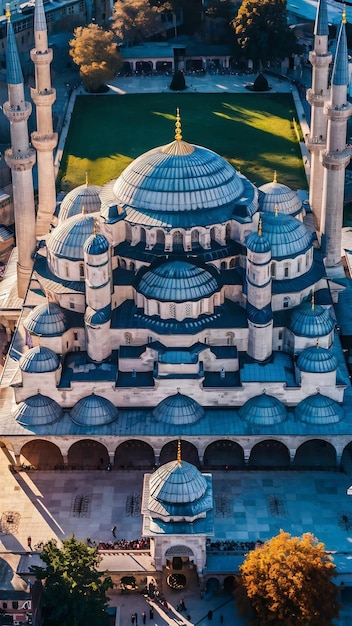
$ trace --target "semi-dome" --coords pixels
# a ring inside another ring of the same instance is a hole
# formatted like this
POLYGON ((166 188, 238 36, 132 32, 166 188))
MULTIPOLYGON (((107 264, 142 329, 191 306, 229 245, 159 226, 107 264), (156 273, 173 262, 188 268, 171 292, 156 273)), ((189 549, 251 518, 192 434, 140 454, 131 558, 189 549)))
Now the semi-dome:
POLYGON ((205 478, 195 466, 183 460, 176 460, 165 464, 158 468, 150 478, 149 489, 150 496, 159 501, 172 504, 185 504, 197 501, 205 495, 207 488, 207 482, 205 478))
POLYGON ((199 421, 204 415, 204 409, 199 403, 188 396, 178 393, 177 394, 167 397, 158 404, 153 411, 153 416, 157 421, 176 426, 182 425, 193 424, 199 421))
POLYGON ((310 302, 306 301, 292 311, 289 328, 296 336, 309 337, 321 337, 330 334, 334 329, 335 323, 328 309, 320 305, 314 305, 310 302))
POLYGON ((60 222, 61 222, 75 215, 80 214, 84 211, 87 214, 98 212, 100 211, 101 202, 99 195, 101 191, 101 186, 91 185, 86 183, 71 190, 64 198, 61 203, 58 218, 60 222))
POLYGON ((282 422, 286 420, 287 416, 286 408, 281 401, 274 397, 264 393, 259 396, 251 397, 239 410, 239 414, 242 419, 254 425, 261 426, 271 426, 282 422))
POLYGON ((302 210, 302 203, 296 192, 292 190, 287 186, 277 182, 275 177, 273 181, 265 184, 259 187, 259 194, 258 201, 260 210, 264 212, 270 212, 274 213, 277 211, 284 214, 291 215, 298 215, 302 210))
POLYGON ((67 219, 51 232, 47 240, 47 247, 48 251, 56 256, 75 261, 84 259, 83 248, 86 241, 93 233, 95 224, 98 214, 95 213, 91 214, 79 214, 67 219))
POLYGON ((84 318, 86 323, 94 325, 99 325, 107 323, 111 318, 111 307, 107 306, 102 309, 95 310, 90 307, 87 307, 84 318))
POLYGON ((312 373, 325 373, 335 371, 338 365, 337 360, 332 351, 318 346, 310 346, 301 352, 297 360, 297 367, 302 371, 312 373))
POLYGON ((284 214, 267 212, 262 214, 262 227, 263 235, 269 240, 273 259, 277 259, 290 258, 304 253, 312 246, 313 236, 306 226, 294 217, 284 214))
POLYGON ((84 252, 89 255, 99 255, 105 253, 109 248, 109 243, 105 236, 100 233, 91 235, 85 242, 84 245, 84 252))
POLYGON ((100 426, 108 424, 114 421, 118 415, 118 409, 107 399, 94 393, 90 395, 80 399, 71 410, 69 414, 72 421, 77 425, 86 427, 91 426, 100 426))
POLYGON ((217 281, 210 271, 192 264, 186 261, 178 260, 167 262, 149 270, 141 277, 137 290, 147 298, 163 301, 180 302, 198 300, 213 295, 219 288, 217 281))
POLYGON ((339 422, 344 418, 344 412, 341 406, 334 400, 324 395, 318 393, 314 395, 306 398, 299 403, 295 409, 295 415, 296 419, 309 424, 322 425, 331 424, 339 422))
POLYGON ((39 393, 26 399, 18 404, 14 413, 14 418, 21 424, 28 427, 43 426, 49 425, 59 420, 63 415, 63 410, 56 401, 49 397, 39 393))
POLYGON ((23 324, 26 330, 31 333, 40 336, 60 336, 65 332, 68 326, 64 311, 55 303, 44 303, 46 304, 39 305, 32 310, 24 321, 23 324))
POLYGON ((19 362, 19 367, 23 372, 34 373, 40 373, 51 372, 57 370, 60 364, 60 359, 57 354, 48 348, 42 346, 38 346, 32 348, 22 356, 19 362))

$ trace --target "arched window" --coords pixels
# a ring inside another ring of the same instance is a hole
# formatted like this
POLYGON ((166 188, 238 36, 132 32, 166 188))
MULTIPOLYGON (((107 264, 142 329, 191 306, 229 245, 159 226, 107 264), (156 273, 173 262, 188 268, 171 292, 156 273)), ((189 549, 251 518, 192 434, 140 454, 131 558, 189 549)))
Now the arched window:
POLYGON ((276 264, 272 262, 271 265, 271 276, 274 277, 276 276, 276 264))
POLYGON ((220 268, 223 270, 227 269, 227 264, 224 260, 222 263, 221 261, 220 268))
POLYGON ((135 264, 134 262, 130 262, 129 269, 134 272, 135 270, 135 264))
POLYGON ((85 268, 83 263, 80 263, 79 266, 79 272, 80 278, 85 278, 85 268))
POLYGON ((192 304, 190 303, 186 303, 185 308, 185 316, 187 317, 191 317, 192 315, 192 304))
POLYGON ((288 296, 284 296, 283 301, 283 306, 284 308, 288 308, 290 303, 290 297, 288 296))
POLYGON ((234 340, 235 334, 232 332, 227 332, 226 335, 227 346, 228 344, 229 346, 234 344, 234 340))
POLYGON ((192 231, 191 235, 191 239, 192 243, 198 243, 199 241, 199 231, 195 229, 195 230, 192 231))
POLYGON ((130 224, 126 222, 125 223, 125 237, 128 242, 131 243, 132 239, 132 229, 130 224))
POLYGON ((131 333, 125 333, 125 341, 126 345, 130 345, 132 341, 132 337, 131 333))
POLYGON ((174 303, 170 303, 169 306, 169 313, 171 318, 175 319, 176 317, 176 304, 174 303))
POLYGON ((183 243, 183 236, 181 232, 179 231, 175 231, 173 234, 173 243, 176 245, 182 245, 183 243))
POLYGON ((287 277, 289 277, 289 266, 287 265, 285 265, 284 270, 284 275, 285 279, 287 277))

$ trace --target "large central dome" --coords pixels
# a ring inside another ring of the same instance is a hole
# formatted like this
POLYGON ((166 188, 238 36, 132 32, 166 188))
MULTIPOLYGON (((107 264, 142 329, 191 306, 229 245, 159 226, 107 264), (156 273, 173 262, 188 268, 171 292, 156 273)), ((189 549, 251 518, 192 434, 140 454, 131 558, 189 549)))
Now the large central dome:
POLYGON ((178 139, 170 144, 152 149, 139 157, 132 162, 115 182, 113 191, 120 206, 140 210, 169 212, 191 211, 216 209, 233 204, 243 196, 244 184, 242 178, 231 165, 216 153, 203 147, 191 145, 178 139))

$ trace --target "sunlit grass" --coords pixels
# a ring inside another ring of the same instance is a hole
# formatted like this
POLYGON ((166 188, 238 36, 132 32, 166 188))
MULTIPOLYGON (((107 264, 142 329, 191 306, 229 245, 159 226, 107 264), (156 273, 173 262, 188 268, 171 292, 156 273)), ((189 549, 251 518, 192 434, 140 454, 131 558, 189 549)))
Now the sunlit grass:
POLYGON ((77 98, 61 163, 59 178, 62 190, 67 191, 84 182, 88 171, 89 183, 101 185, 120 175, 131 160, 155 146, 166 144, 173 140, 175 129, 175 113, 178 106, 181 110, 182 134, 185 141, 207 147, 220 154, 256 184, 260 185, 273 179, 274 171, 277 171, 278 181, 286 184, 295 189, 307 187, 299 145, 293 130, 292 120, 295 116, 292 94, 168 94, 162 93, 116 96, 81 96, 77 98))

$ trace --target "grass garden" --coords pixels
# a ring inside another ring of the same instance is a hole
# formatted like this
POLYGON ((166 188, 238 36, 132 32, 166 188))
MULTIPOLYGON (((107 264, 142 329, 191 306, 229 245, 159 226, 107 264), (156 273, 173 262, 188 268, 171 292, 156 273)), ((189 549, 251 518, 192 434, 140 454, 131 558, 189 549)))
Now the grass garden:
POLYGON ((276 179, 294 189, 307 188, 307 184, 298 141, 294 129, 295 108, 291 94, 169 94, 154 94, 82 96, 77 97, 71 120, 58 178, 58 190, 66 192, 85 182, 87 171, 90 184, 102 185, 111 179, 117 177, 133 159, 150 149, 173 141, 176 108, 180 107, 183 140, 209 148, 220 154, 258 186, 273 179, 274 171, 278 172, 276 179))

